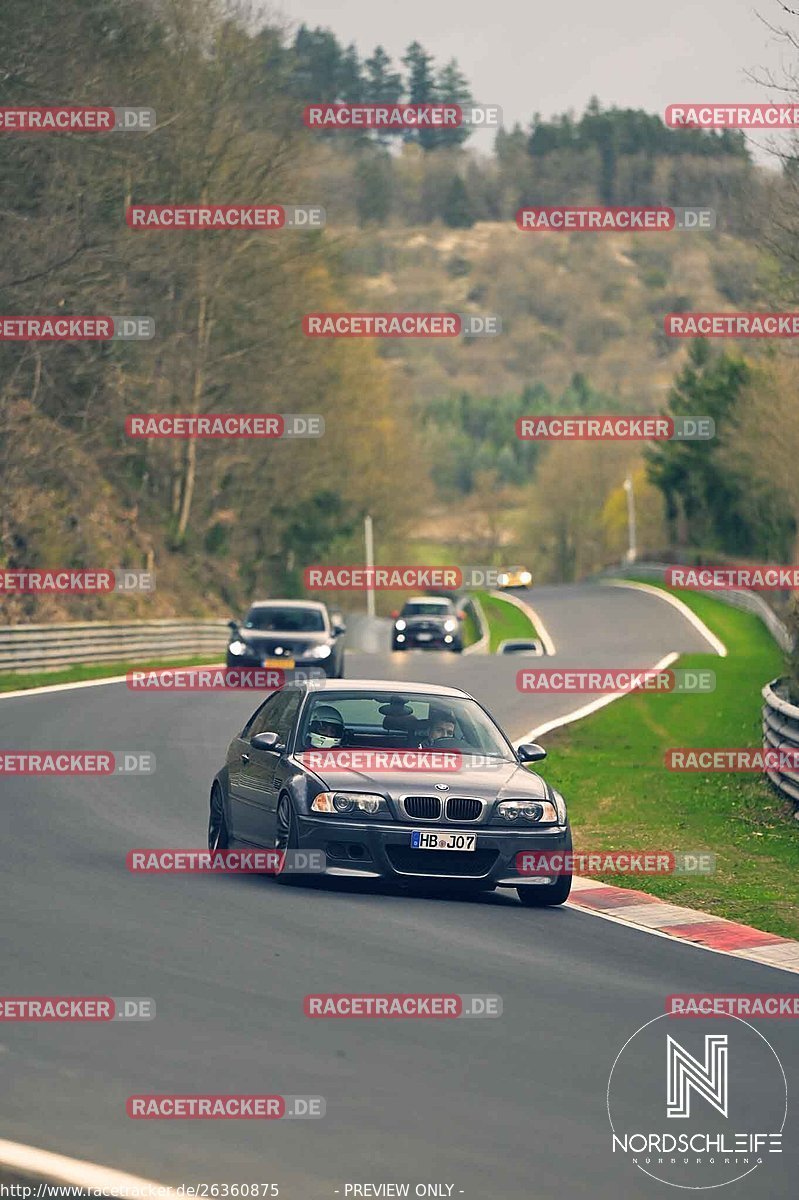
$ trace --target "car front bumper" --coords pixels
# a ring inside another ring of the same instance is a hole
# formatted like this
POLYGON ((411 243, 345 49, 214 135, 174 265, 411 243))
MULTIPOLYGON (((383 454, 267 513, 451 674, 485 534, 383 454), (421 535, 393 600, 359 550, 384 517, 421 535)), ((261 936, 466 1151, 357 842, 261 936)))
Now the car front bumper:
MULTIPOLYGON (((315 659, 294 657, 294 669, 305 671, 312 669, 320 669, 329 677, 334 676, 338 668, 338 656, 334 653, 324 659, 315 659)), ((240 667, 248 669, 259 669, 263 667, 263 658, 255 656, 233 655, 227 653, 227 668, 240 667)), ((269 661, 274 664, 280 661, 276 658, 269 661)))
POLYGON ((533 877, 516 869, 516 855, 524 851, 563 851, 571 848, 571 835, 567 826, 551 826, 544 830, 506 830, 472 825, 468 822, 458 825, 382 823, 298 815, 299 849, 304 850, 322 850, 326 857, 325 875, 406 880, 457 880, 485 887, 545 886, 556 881, 558 877, 533 877), (412 829, 475 833, 477 838, 475 851, 424 850, 411 848, 410 843, 412 829))
POLYGON ((413 634, 405 634, 404 642, 398 642, 396 632, 393 636, 393 647, 401 649, 423 649, 452 650, 461 646, 462 642, 461 636, 457 634, 451 635, 452 641, 445 641, 445 633, 434 633, 431 638, 425 639, 413 634))

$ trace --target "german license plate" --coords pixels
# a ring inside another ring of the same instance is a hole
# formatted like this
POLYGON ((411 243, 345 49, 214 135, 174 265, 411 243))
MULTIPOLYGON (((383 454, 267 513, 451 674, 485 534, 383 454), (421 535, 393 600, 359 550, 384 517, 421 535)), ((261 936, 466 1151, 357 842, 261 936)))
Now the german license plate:
POLYGON ((274 668, 293 669, 295 666, 295 659, 286 657, 284 658, 265 658, 263 665, 266 668, 274 668))
POLYGON ((476 851, 476 834, 455 831, 413 830, 411 834, 411 848, 427 850, 476 851))

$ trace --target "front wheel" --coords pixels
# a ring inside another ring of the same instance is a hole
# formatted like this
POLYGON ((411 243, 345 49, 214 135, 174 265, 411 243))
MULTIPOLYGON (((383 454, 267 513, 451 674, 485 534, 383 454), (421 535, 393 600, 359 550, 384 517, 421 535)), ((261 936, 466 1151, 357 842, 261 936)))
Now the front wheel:
MULTIPOLYGON (((298 848, 298 841, 297 824, 292 803, 288 796, 284 794, 279 799, 276 817, 276 829, 275 848, 285 854, 289 854, 298 848)), ((298 876, 281 870, 275 876, 277 881, 283 884, 289 884, 297 881, 298 876)))
POLYGON ((211 795, 208 834, 208 846, 210 851, 229 849, 229 837, 224 809, 222 790, 218 784, 214 784, 211 795))
POLYGON ((516 888, 519 899, 524 906, 539 907, 561 905, 567 900, 571 890, 572 875, 559 876, 555 884, 528 885, 516 888))

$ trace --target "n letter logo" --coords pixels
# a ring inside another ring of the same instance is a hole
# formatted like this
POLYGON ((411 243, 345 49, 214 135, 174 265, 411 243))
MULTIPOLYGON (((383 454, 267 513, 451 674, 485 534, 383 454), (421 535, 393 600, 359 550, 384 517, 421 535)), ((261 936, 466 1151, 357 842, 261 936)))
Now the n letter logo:
POLYGON ((700 1063, 673 1038, 667 1034, 667 1118, 686 1118, 690 1116, 690 1093, 693 1089, 724 1117, 728 1117, 728 1088, 727 1035, 705 1035, 704 1063, 700 1063))

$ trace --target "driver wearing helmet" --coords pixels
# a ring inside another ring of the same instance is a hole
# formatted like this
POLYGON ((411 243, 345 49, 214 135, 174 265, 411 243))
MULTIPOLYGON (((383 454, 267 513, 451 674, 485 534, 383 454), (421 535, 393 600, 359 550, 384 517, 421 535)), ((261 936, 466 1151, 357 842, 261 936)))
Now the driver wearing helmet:
POLYGON ((340 746, 344 735, 344 725, 341 713, 331 704, 320 704, 315 709, 309 727, 308 739, 311 746, 321 749, 326 749, 340 746))

